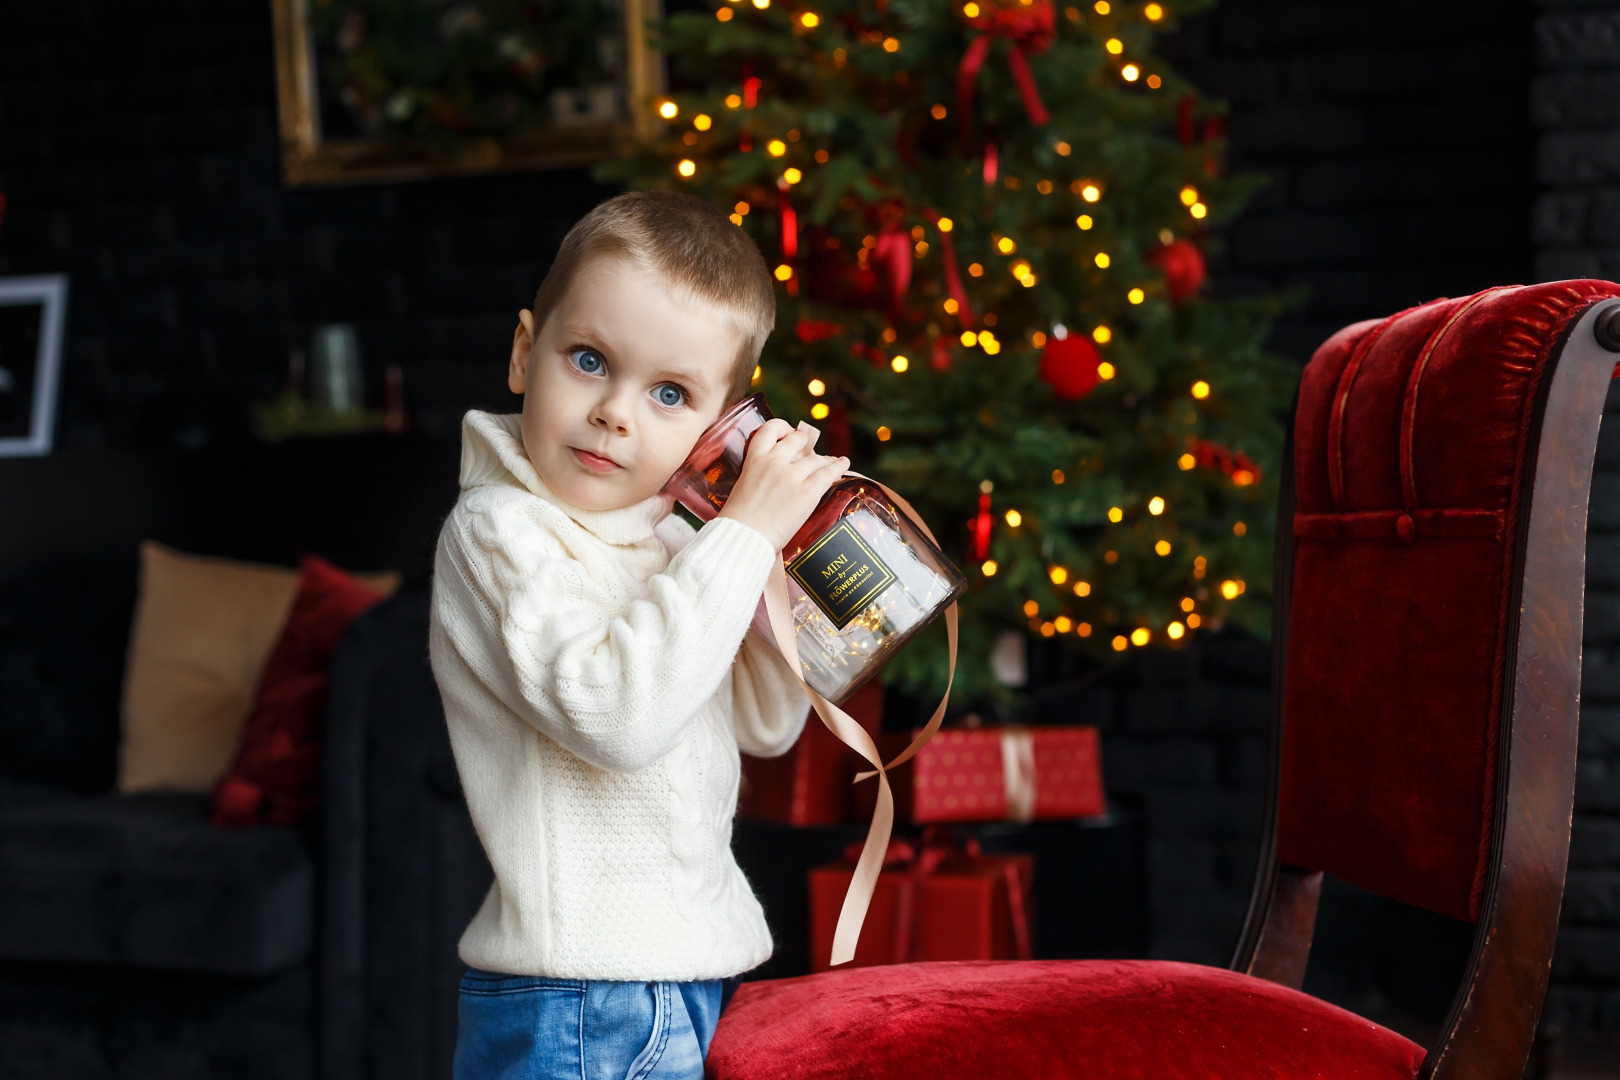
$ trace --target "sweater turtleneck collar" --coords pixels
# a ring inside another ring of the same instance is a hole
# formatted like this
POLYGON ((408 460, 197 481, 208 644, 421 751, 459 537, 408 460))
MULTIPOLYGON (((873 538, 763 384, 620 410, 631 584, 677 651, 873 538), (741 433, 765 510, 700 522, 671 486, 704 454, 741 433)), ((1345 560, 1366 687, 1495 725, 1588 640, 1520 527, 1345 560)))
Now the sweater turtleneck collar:
POLYGON ((674 499, 662 491, 629 506, 608 510, 591 510, 577 507, 563 500, 542 480, 529 459, 522 443, 521 414, 494 414, 474 410, 467 413, 463 420, 460 486, 463 490, 493 483, 516 484, 557 506, 571 519, 606 543, 619 546, 631 545, 654 537, 656 525, 669 515, 674 499))

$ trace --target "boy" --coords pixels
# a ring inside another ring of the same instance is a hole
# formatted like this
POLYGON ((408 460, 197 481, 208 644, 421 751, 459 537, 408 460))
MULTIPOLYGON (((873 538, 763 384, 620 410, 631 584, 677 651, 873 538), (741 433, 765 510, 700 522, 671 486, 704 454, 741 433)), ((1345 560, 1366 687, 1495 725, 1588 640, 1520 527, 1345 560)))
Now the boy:
POLYGON ((773 561, 849 463, 813 453, 817 430, 774 419, 753 434, 738 482, 721 515, 694 533, 659 491, 710 423, 744 395, 775 316, 774 286, 759 250, 726 216, 687 194, 630 192, 602 204, 573 227, 513 338, 508 386, 524 396, 522 415, 467 414, 464 425, 461 496, 442 530, 435 562, 430 652, 468 805, 496 879, 463 939, 456 1080, 543 1077, 699 1077, 721 1005, 721 981, 769 958, 770 932, 729 847, 739 776, 738 752, 781 754, 799 735, 809 703, 787 663, 748 627, 773 561))

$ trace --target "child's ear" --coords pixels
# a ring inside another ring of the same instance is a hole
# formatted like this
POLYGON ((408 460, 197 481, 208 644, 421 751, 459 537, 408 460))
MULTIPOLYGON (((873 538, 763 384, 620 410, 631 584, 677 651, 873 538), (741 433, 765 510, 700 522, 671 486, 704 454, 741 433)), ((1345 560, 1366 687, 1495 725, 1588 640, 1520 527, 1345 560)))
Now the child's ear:
POLYGON ((511 391, 516 394, 526 393, 529 357, 533 349, 536 331, 533 314, 529 309, 520 310, 518 325, 514 332, 509 368, 508 386, 511 391))

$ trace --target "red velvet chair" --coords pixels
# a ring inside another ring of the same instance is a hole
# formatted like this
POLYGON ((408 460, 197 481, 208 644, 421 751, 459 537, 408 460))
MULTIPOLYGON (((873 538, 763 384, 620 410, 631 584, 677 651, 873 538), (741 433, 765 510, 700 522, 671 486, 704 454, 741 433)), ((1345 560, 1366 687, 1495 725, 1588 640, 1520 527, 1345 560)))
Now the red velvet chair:
POLYGON ((1272 782, 1258 878, 1231 970, 1168 962, 1056 961, 917 964, 847 970, 742 986, 721 1020, 707 1063, 714 1080, 881 1076, 1154 1078, 1519 1078, 1545 994, 1567 860, 1578 717, 1586 507, 1600 414, 1620 348, 1620 284, 1573 280, 1446 299, 1344 329, 1323 345, 1304 372, 1282 484, 1277 551, 1272 782), (1475 949, 1440 1037, 1428 1048, 1301 992, 1323 872, 1366 890, 1477 924, 1475 949))

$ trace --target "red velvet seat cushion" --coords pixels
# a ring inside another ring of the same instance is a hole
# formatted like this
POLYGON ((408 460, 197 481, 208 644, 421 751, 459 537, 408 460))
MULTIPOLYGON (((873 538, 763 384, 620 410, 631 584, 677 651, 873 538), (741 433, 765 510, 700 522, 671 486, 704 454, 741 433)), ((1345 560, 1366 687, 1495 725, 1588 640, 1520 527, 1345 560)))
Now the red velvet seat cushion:
POLYGON ((293 825, 305 820, 318 804, 320 763, 330 665, 342 635, 361 614, 384 596, 318 557, 308 555, 301 561, 299 585, 286 625, 265 666, 234 766, 215 787, 213 823, 220 826, 293 825))
POLYGON ((942 962, 849 969, 792 979, 743 984, 722 1016, 706 1061, 710 1080, 747 1080, 914 1076, 962 1079, 1013 1077, 1169 1080, 1295 1080, 1413 1080, 1425 1055, 1424 1049, 1396 1033, 1310 996, 1228 970, 1181 963, 1145 961, 1044 961, 1036 962, 942 962))

